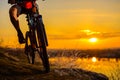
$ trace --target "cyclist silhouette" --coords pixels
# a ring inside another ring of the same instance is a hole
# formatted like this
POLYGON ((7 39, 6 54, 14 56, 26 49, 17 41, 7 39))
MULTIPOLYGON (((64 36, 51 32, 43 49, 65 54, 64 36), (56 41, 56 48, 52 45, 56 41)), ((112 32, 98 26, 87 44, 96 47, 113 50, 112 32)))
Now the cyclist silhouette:
POLYGON ((25 40, 22 32, 19 25, 19 22, 18 18, 21 14, 25 14, 26 12, 26 7, 28 9, 32 9, 32 11, 37 12, 35 11, 37 6, 36 1, 37 0, 8 0, 8 3, 12 5, 12 6, 9 11, 9 13, 10 19, 13 25, 17 32, 18 40, 20 44, 25 43, 25 40), (31 1, 35 2, 34 3, 34 5, 31 4, 31 1))
POLYGON ((42 61, 45 72, 47 72, 47 74, 50 70, 49 58, 47 53, 47 49, 46 46, 48 46, 48 43, 46 34, 44 25, 42 19, 42 15, 40 15, 38 11, 38 7, 36 3, 36 0, 10 0, 7 2, 14 5, 11 7, 9 11, 10 19, 13 25, 17 32, 18 38, 20 44, 25 43, 25 53, 27 56, 29 63, 35 64, 34 63, 35 57, 35 53, 38 53, 39 54, 42 61), (18 19, 19 15, 21 15, 22 14, 26 14, 26 18, 28 23, 29 30, 27 31, 26 32, 25 38, 24 39, 23 33, 22 33, 20 28, 18 19))

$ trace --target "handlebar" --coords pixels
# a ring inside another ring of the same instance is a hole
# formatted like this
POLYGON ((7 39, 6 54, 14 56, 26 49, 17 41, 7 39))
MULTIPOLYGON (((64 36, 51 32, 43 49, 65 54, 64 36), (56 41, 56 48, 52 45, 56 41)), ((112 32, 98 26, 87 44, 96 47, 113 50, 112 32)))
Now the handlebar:
MULTIPOLYGON (((19 2, 17 3, 22 2, 23 2, 23 0, 16 0, 16 2, 19 2)), ((35 0, 30 0, 33 1, 35 0)), ((41 0, 44 1, 46 0, 41 0)))

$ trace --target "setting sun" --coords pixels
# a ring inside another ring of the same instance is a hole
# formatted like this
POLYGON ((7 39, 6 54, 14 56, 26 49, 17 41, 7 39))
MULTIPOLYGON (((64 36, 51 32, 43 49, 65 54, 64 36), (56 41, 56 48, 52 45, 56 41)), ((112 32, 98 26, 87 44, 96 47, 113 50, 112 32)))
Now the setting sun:
POLYGON ((90 38, 89 41, 92 42, 97 42, 98 39, 96 38, 90 38))

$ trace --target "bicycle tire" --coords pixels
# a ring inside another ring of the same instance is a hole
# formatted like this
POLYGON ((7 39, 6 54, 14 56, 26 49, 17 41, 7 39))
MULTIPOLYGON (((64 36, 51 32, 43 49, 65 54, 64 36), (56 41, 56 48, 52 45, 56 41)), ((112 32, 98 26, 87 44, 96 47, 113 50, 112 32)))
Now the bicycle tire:
POLYGON ((47 53, 47 49, 46 46, 47 46, 46 43, 46 39, 45 41, 46 37, 45 38, 46 34, 45 36, 44 32, 42 27, 44 27, 42 22, 38 19, 37 20, 37 32, 38 42, 40 50, 39 54, 41 58, 43 65, 45 69, 45 72, 49 72, 50 70, 49 58, 47 53))
POLYGON ((30 64, 34 64, 35 56, 34 50, 32 46, 32 41, 31 43, 32 40, 31 39, 30 32, 26 32, 25 41, 26 39, 25 44, 25 53, 27 56, 28 61, 30 64))

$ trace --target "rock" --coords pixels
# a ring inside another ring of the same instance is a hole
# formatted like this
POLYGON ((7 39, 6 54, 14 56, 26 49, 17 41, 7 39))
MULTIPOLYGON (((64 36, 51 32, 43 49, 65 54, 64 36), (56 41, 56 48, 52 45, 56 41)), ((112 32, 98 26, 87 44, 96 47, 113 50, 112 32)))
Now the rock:
POLYGON ((75 77, 76 80, 78 79, 79 80, 83 80, 83 78, 86 78, 84 80, 109 80, 108 77, 103 74, 89 71, 84 70, 80 69, 76 69, 72 68, 74 69, 63 68, 61 69, 56 69, 53 71, 61 76, 71 76, 75 77))

